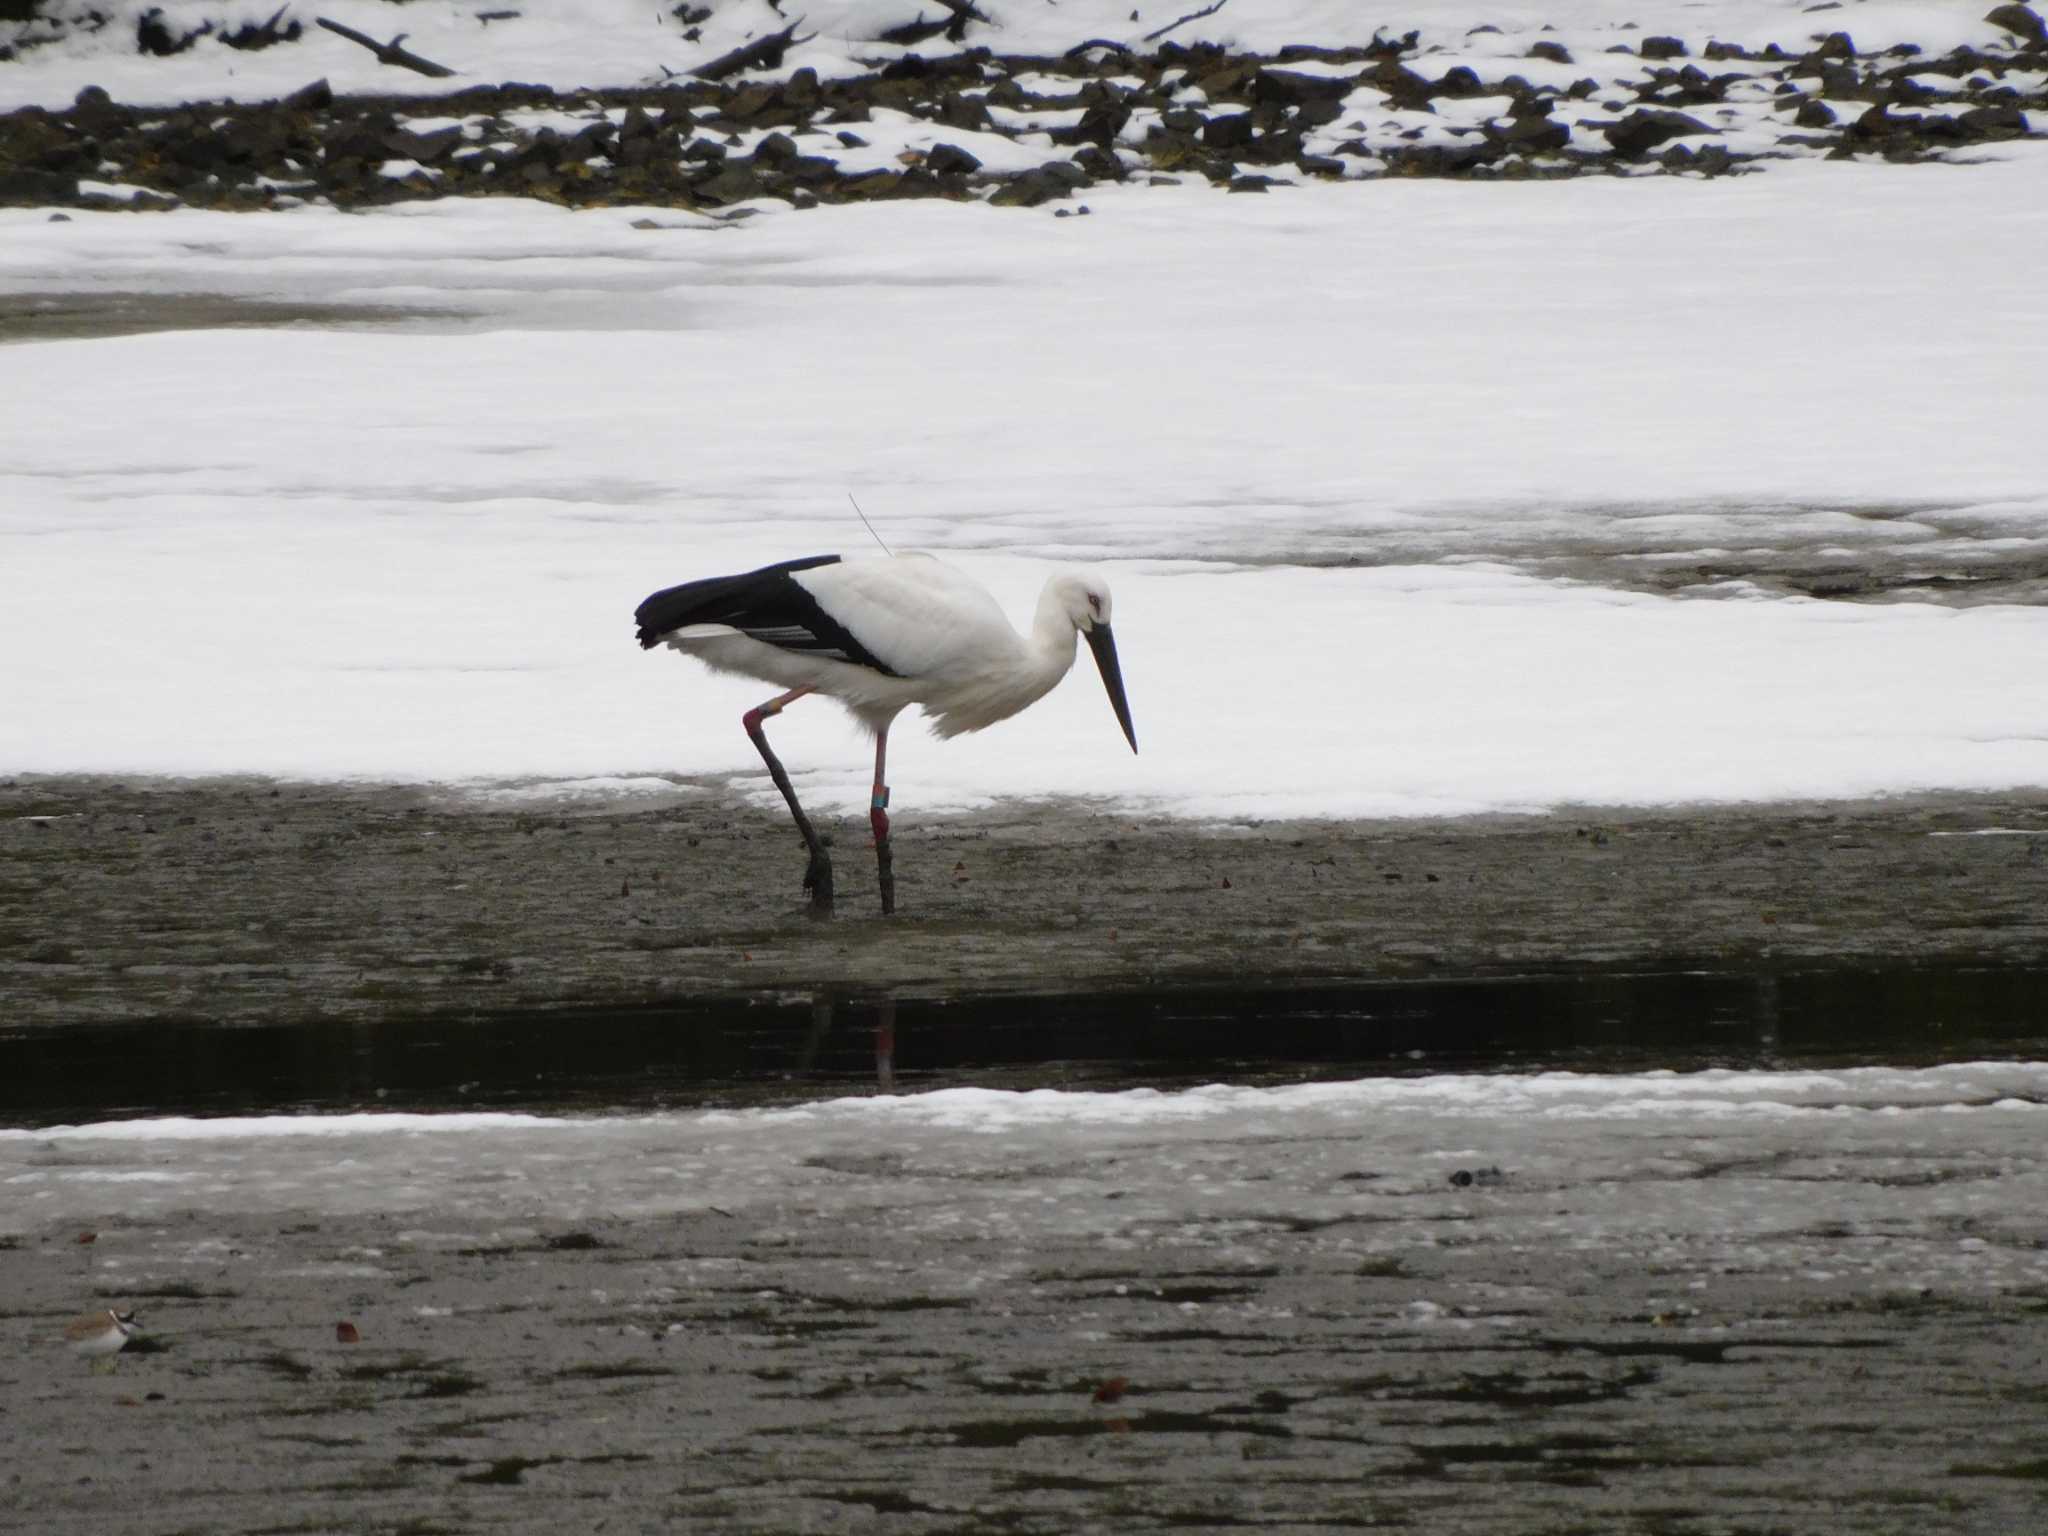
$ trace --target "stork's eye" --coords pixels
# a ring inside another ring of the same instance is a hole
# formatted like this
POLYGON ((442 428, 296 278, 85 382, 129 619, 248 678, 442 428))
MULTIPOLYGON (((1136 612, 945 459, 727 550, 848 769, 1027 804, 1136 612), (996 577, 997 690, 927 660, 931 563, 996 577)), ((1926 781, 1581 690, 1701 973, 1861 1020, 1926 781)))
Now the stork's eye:
POLYGON ((1087 594, 1087 601, 1092 612, 1099 617, 1101 612, 1101 599, 1097 594, 1087 594))

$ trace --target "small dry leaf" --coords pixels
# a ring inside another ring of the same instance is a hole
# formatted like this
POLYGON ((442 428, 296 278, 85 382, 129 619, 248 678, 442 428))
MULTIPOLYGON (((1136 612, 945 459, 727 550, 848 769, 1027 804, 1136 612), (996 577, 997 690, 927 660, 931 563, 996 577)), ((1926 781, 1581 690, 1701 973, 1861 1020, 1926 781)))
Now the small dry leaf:
POLYGON ((1221 879, 1221 888, 1227 890, 1232 888, 1232 881, 1226 876, 1221 879))
POLYGON ((336 1341, 343 1344, 354 1344, 360 1342, 360 1333, 356 1326, 351 1322, 343 1320, 336 1324, 336 1341))
POLYGON ((921 164, 925 157, 922 152, 915 150, 905 150, 896 157, 900 163, 906 166, 915 166, 921 164))
POLYGON ((1131 1426, 1128 1420, 1121 1417, 1103 1420, 1103 1428, 1110 1432, 1120 1434, 1129 1434, 1131 1426))
POLYGON ((97 1231, 81 1231, 74 1241, 79 1245, 90 1245, 97 1241, 97 1231))
POLYGON ((1767 925, 1775 925, 1778 920, 1777 915, 1773 912, 1765 912, 1761 914, 1761 922, 1767 925))
POLYGON ((1114 1404, 1122 1398, 1128 1386, 1128 1379, 1120 1376, 1107 1379, 1100 1384, 1093 1394, 1093 1402, 1100 1404, 1114 1404))

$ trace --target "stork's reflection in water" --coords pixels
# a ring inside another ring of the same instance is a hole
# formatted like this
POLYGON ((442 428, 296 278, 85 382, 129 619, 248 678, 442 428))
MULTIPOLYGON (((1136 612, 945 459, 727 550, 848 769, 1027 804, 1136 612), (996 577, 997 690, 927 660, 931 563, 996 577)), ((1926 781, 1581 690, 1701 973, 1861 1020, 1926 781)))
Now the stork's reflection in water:
POLYGON ((856 996, 825 991, 813 996, 811 1024, 798 1052, 798 1060, 790 1077, 799 1081, 818 1075, 818 1059, 832 1033, 836 1019, 846 1022, 849 1028, 857 1028, 856 1018, 863 1012, 871 1009, 876 1089, 882 1093, 895 1092, 896 1000, 892 994, 856 996))

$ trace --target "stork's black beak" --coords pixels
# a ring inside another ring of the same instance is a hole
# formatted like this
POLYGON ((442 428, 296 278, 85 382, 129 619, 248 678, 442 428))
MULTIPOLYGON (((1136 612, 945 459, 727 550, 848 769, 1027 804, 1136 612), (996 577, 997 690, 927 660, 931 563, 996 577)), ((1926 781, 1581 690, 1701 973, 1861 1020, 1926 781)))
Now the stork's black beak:
POLYGON ((1119 661, 1110 625, 1099 624, 1085 631, 1085 637, 1092 650, 1118 721, 1134 753, 1138 750, 1120 669, 1119 661))

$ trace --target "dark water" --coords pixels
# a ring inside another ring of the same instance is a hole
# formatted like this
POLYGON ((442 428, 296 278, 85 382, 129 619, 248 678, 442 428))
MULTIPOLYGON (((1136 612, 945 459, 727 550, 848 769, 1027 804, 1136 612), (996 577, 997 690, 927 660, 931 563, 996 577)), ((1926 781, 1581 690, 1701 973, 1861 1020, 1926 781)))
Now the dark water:
POLYGON ((1682 973, 1557 975, 1471 981, 929 1001, 844 993, 785 1003, 712 1002, 634 1009, 553 1010, 374 1023, 295 1023, 229 1028, 196 1023, 0 1030, 0 1122, 26 1126, 123 1115, 477 1107, 594 1110, 777 1102, 849 1092, 956 1085, 1118 1087, 1456 1071, 1922 1063, 2048 1054, 2048 968, 1946 967, 1786 970, 1752 975, 1682 973))

